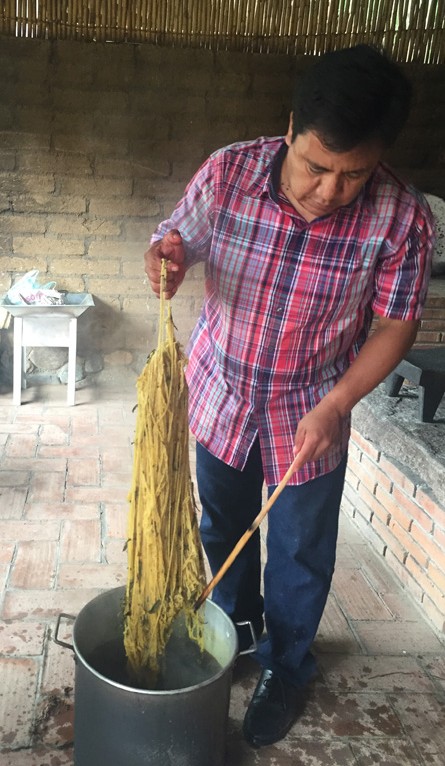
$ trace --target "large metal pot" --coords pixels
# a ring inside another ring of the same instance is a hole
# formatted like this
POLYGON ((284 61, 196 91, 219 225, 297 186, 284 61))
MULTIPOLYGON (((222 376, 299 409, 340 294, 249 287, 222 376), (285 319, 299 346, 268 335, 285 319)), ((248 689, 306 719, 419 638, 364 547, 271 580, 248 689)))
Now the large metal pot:
POLYGON ((123 606, 125 589, 119 586, 96 597, 85 606, 76 617, 65 614, 59 615, 55 637, 56 643, 73 649, 76 661, 75 680, 74 740, 75 766, 210 766, 222 766, 224 762, 232 669, 237 650, 237 633, 234 625, 228 616, 214 603, 207 601, 203 604, 205 626, 204 633, 205 650, 218 662, 219 669, 208 678, 194 685, 163 691, 138 689, 109 677, 97 658, 111 645, 123 651, 123 606), (73 645, 58 639, 61 618, 74 619, 73 645))

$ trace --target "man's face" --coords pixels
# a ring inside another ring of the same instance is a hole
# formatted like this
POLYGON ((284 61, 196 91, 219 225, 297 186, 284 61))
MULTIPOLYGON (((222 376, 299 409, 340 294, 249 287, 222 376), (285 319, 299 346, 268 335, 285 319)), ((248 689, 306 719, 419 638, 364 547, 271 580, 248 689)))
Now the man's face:
POLYGON ((321 216, 330 214, 338 208, 347 205, 354 200, 380 160, 383 153, 382 147, 374 143, 361 145, 347 152, 334 152, 325 147, 314 132, 309 131, 298 135, 292 142, 292 119, 285 140, 289 148, 282 167, 281 178, 281 186, 282 190, 296 210, 308 221, 321 216))

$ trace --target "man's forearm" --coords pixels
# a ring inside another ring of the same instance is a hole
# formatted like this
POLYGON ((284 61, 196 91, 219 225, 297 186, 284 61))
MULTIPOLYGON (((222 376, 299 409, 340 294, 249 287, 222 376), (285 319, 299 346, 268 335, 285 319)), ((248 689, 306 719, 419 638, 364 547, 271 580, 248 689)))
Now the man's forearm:
POLYGON ((367 340, 356 358, 343 377, 325 398, 335 407, 342 416, 349 413, 357 402, 373 390, 397 365, 411 347, 415 340, 419 324, 418 320, 402 321, 383 318, 379 318, 376 330, 367 340))

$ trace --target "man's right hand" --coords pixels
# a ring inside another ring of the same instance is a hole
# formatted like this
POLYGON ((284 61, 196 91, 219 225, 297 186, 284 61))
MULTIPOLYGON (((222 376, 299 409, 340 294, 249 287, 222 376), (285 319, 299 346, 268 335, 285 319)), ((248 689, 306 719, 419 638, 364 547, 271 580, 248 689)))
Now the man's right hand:
POLYGON ((145 271, 149 279, 152 290, 159 296, 160 292, 161 268, 162 259, 166 259, 167 263, 167 272, 165 296, 168 299, 174 296, 183 280, 186 272, 185 265, 185 252, 181 236, 178 230, 174 229, 165 234, 163 238, 153 243, 144 255, 145 263, 145 271))

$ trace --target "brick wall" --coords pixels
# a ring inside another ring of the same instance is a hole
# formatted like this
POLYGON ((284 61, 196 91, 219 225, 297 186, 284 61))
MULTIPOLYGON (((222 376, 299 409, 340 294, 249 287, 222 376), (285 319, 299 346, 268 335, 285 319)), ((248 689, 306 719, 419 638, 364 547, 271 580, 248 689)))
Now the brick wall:
MULTIPOLYGON (((97 306, 79 319, 79 356, 99 355, 106 365, 130 364, 137 371, 155 342, 158 303, 149 293, 142 269, 142 254, 157 223, 170 212, 190 176, 212 149, 235 140, 282 133, 287 127, 293 77, 307 65, 309 58, 204 51, 132 45, 42 41, 0 38, 0 293, 4 293, 17 275, 38 267, 44 280, 54 279, 61 289, 92 292, 97 306)), ((426 192, 445 196, 445 105, 442 97, 445 67, 409 66, 408 70, 417 87, 417 100, 409 126, 388 159, 426 192)), ((174 315, 180 339, 185 343, 195 322, 202 299, 202 268, 192 270, 174 302, 174 315)), ((440 334, 441 330, 426 326, 424 332, 440 334)), ((10 343, 10 332, 2 342, 10 343)))
POLYGON ((408 467, 389 457, 355 428, 352 433, 343 503, 343 509, 355 522, 363 534, 383 557, 428 617, 439 631, 445 632, 445 505, 433 493, 422 478, 417 475, 408 467))
POLYGON ((421 346, 432 346, 445 344, 445 279, 441 277, 431 279, 429 293, 422 317, 419 330, 416 339, 416 345, 421 346))

